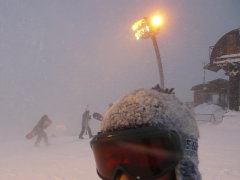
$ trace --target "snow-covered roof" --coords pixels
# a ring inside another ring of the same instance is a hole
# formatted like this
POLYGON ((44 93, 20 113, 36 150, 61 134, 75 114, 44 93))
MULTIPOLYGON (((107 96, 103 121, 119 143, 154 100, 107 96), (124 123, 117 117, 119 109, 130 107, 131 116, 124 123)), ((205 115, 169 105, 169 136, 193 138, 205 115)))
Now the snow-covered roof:
POLYGON ((228 90, 227 89, 228 80, 219 78, 219 79, 214 80, 206 82, 206 83, 199 84, 192 87, 191 90, 194 91, 204 91, 202 90, 207 91, 205 90, 210 91, 219 92, 221 89, 221 92, 224 88, 224 90, 228 90))
POLYGON ((233 59, 227 59, 220 61, 213 62, 213 64, 217 64, 215 65, 219 64, 223 64, 234 63, 240 63, 240 56, 239 58, 233 59))
POLYGON ((220 60, 221 61, 216 61, 212 63, 214 64, 219 64, 234 63, 239 63, 240 61, 240 54, 232 54, 228 55, 225 55, 215 58, 220 60))
POLYGON ((224 55, 216 58, 216 59, 220 59, 233 58, 239 58, 240 57, 240 53, 236 54, 224 55))

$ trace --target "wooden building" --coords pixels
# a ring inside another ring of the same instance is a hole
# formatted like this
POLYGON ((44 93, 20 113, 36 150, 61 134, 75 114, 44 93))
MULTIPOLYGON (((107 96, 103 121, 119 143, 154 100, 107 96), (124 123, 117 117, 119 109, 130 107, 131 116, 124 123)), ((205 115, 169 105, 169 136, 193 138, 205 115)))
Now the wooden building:
POLYGON ((219 39, 215 45, 211 47, 210 48, 210 61, 204 68, 209 70, 212 71, 216 72, 221 69, 225 71, 225 74, 229 76, 229 94, 228 92, 229 98, 228 96, 229 102, 229 107, 231 110, 235 110, 239 111, 240 109, 240 29, 236 29, 227 33, 219 39))
POLYGON ((194 106, 196 106, 200 104, 207 103, 218 105, 224 108, 228 107, 228 80, 222 79, 215 79, 217 80, 210 81, 206 83, 196 85, 190 89, 193 91, 194 91, 194 106))

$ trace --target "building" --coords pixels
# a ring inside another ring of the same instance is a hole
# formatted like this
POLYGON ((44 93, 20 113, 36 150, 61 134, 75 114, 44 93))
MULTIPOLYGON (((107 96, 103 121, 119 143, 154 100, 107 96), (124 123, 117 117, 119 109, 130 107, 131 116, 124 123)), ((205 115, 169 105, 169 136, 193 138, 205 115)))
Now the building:
POLYGON ((240 110, 240 29, 236 29, 227 33, 219 39, 215 45, 211 47, 210 48, 210 61, 204 68, 209 70, 212 71, 216 72, 221 69, 225 71, 225 74, 229 76, 229 94, 228 92, 229 98, 228 96, 229 102, 229 109, 234 110, 240 110))
POLYGON ((228 80, 222 79, 215 79, 217 80, 210 81, 206 83, 196 85, 191 88, 192 91, 194 91, 194 106, 196 106, 200 104, 207 103, 218 105, 224 108, 228 107, 228 80))

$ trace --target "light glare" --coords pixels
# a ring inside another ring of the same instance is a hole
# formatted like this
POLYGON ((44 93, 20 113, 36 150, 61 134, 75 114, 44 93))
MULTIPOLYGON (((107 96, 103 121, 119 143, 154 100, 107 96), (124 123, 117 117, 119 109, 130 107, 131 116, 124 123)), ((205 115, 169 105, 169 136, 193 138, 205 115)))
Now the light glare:
POLYGON ((158 16, 154 16, 151 21, 153 26, 157 27, 158 26, 162 25, 163 21, 162 17, 158 16))
POLYGON ((163 22, 163 20, 161 16, 155 16, 151 17, 145 17, 137 21, 133 24, 131 28, 134 33, 137 40, 140 39, 145 39, 150 37, 158 33, 163 22))

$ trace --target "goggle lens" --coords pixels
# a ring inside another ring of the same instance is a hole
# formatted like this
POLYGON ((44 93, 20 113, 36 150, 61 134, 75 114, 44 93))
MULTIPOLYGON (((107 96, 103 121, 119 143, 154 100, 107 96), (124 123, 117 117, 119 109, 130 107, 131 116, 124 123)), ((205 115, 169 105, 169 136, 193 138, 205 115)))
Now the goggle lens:
POLYGON ((97 170, 102 179, 108 180, 112 180, 116 174, 120 167, 125 169, 131 176, 136 177, 140 179, 147 179, 150 177, 158 177, 164 174, 171 169, 178 163, 182 156, 182 152, 179 138, 176 133, 170 131, 166 131, 156 135, 149 137, 127 137, 117 138, 109 134, 109 135, 104 137, 104 140, 100 140, 99 137, 94 137, 96 138, 92 140, 91 144, 94 154, 96 162, 97 170))

